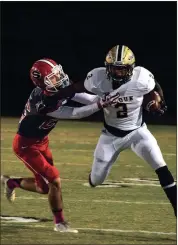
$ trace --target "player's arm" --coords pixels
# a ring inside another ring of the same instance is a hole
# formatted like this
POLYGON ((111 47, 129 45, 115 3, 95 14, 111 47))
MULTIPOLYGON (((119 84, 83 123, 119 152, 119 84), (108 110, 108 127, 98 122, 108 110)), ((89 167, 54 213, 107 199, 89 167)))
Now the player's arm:
POLYGON ((72 100, 78 102, 82 104, 86 104, 86 105, 94 103, 98 101, 99 100, 99 96, 98 95, 94 95, 86 93, 76 93, 74 97, 73 96, 72 100))
POLYGON ((37 102, 35 106, 36 106, 37 113, 42 114, 46 114, 50 112, 54 111, 59 108, 58 107, 62 105, 62 99, 61 101, 57 98, 53 96, 47 96, 44 94, 41 99, 41 100, 37 102))
POLYGON ((76 93, 88 92, 87 91, 84 86, 84 83, 82 82, 75 82, 77 83, 72 83, 72 84, 66 87, 61 89, 55 94, 53 96, 59 99, 64 99, 69 97, 73 97, 76 93))
POLYGON ((62 99, 71 98, 76 94, 74 93, 78 93, 87 92, 87 91, 84 86, 84 82, 78 82, 74 83, 71 81, 70 80, 70 85, 67 86, 63 88, 61 88, 58 92, 54 93, 49 92, 45 91, 44 93, 46 96, 47 97, 53 97, 53 100, 57 100, 55 101, 62 99))
POLYGON ((60 108, 53 112, 47 114, 47 115, 55 118, 64 119, 78 119, 82 118, 87 117, 100 110, 100 109, 97 103, 95 103, 90 105, 79 107, 73 107, 61 106, 60 108))
POLYGON ((163 91, 159 83, 155 80, 155 86, 154 91, 155 91, 160 95, 161 99, 160 105, 161 105, 162 114, 164 114, 165 111, 167 111, 167 107, 164 97, 163 91))
POLYGON ((156 93, 157 91, 160 96, 162 100, 164 100, 164 96, 163 91, 159 83, 155 80, 155 86, 154 91, 155 89, 156 93))
POLYGON ((163 92, 159 83, 155 81, 155 85, 153 89, 148 93, 144 95, 143 104, 145 104, 147 109, 146 110, 153 113, 154 114, 163 115, 167 109, 167 107, 164 98, 163 92))
POLYGON ((93 70, 87 74, 86 78, 84 82, 83 81, 77 82, 75 83, 71 82, 71 85, 68 86, 59 90, 54 96, 58 98, 58 99, 62 99, 70 97, 70 98, 74 97, 76 93, 82 93, 97 94, 97 89, 94 83, 95 80, 97 80, 97 75, 95 69, 93 70))
POLYGON ((159 83, 155 80, 155 86, 154 90, 160 95, 162 101, 162 105, 163 103, 166 107, 166 104, 163 91, 159 83))
POLYGON ((64 119, 78 119, 82 118, 87 117, 98 111, 103 108, 107 107, 107 106, 111 105, 112 101, 112 98, 107 100, 100 99, 96 102, 92 104, 80 107, 72 107, 62 106, 60 107, 56 110, 52 112, 48 113, 47 114, 47 115, 55 118, 64 119))

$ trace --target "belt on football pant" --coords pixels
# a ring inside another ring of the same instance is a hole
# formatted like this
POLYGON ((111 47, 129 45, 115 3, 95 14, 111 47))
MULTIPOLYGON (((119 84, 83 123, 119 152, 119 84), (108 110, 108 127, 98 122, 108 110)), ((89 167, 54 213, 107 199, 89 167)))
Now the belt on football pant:
MULTIPOLYGON (((118 129, 118 128, 113 127, 109 125, 105 122, 105 119, 104 122, 104 126, 107 130, 108 132, 117 137, 125 137, 126 135, 139 128, 139 127, 135 129, 131 130, 126 130, 128 131, 118 129)), ((142 121, 141 126, 143 125, 144 121, 142 121)))

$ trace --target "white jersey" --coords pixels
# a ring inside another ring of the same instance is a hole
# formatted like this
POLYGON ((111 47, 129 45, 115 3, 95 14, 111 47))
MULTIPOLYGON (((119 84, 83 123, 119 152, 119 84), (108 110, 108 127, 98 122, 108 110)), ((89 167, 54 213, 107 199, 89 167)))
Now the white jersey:
POLYGON ((105 93, 110 93, 110 95, 114 95, 117 91, 119 94, 118 103, 115 108, 111 106, 104 108, 104 116, 106 124, 121 130, 133 130, 141 126, 142 120, 142 108, 143 96, 153 90, 155 86, 154 78, 152 73, 146 69, 139 66, 134 68, 132 77, 131 77, 130 81, 122 85, 117 89, 113 90, 112 85, 112 81, 107 78, 106 68, 102 67, 94 69, 88 73, 87 77, 85 80, 84 85, 87 90, 101 97, 103 97, 105 93))

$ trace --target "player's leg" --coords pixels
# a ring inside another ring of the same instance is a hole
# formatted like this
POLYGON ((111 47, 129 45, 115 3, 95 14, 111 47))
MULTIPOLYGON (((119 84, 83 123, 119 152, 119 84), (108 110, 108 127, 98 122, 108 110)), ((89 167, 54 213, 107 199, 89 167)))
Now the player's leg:
POLYGON ((54 228, 55 231, 64 232, 70 232, 77 233, 78 231, 69 227, 67 223, 65 221, 63 211, 63 203, 62 194, 61 183, 59 175, 59 173, 55 167, 53 170, 53 160, 52 153, 49 147, 48 146, 48 142, 47 142, 45 150, 41 152, 45 159, 51 166, 49 169, 46 173, 45 177, 48 179, 49 183, 49 189, 48 196, 49 204, 53 214, 54 218, 55 227, 54 228))
POLYGON ((6 196, 9 201, 14 201, 15 197, 15 188, 21 188, 28 191, 36 192, 41 194, 45 194, 48 193, 48 186, 45 182, 45 181, 32 166, 39 163, 39 166, 43 161, 43 157, 41 160, 41 156, 39 151, 38 148, 40 149, 40 143, 37 147, 36 140, 32 139, 27 139, 17 134, 16 134, 13 141, 13 148, 14 152, 19 159, 24 163, 25 163, 26 167, 32 171, 35 177, 36 178, 10 178, 7 176, 1 176, 1 181, 5 186, 5 192, 6 196), (40 183, 41 185, 37 184, 40 183), (35 153, 38 152, 38 154, 35 153))
POLYGON ((147 128, 148 127, 144 126, 137 130, 137 131, 133 136, 131 139, 132 143, 131 145, 131 149, 140 157, 150 164, 150 165, 155 171, 159 179, 161 185, 164 191, 173 207, 176 216, 177 212, 177 187, 174 181, 174 179, 166 164, 164 160, 160 149, 155 138, 154 137, 147 128))
POLYGON ((91 172, 89 176, 89 184, 93 187, 98 186, 96 185, 102 184, 107 177, 111 169, 119 154, 120 150, 119 145, 116 150, 116 148, 114 143, 119 140, 118 138, 108 133, 104 133, 103 131, 98 141, 94 154, 94 158, 91 172))
MULTIPOLYGON (((56 231, 65 232, 72 232, 76 233, 77 231, 73 229, 69 228, 64 219, 63 210, 63 205, 61 188, 61 184, 59 176, 59 173, 56 167, 47 162, 44 152, 43 153, 43 154, 39 151, 35 149, 31 149, 29 154, 24 154, 22 159, 25 164, 28 165, 28 168, 34 170, 32 171, 36 173, 35 175, 36 179, 35 183, 31 183, 44 193, 48 193, 48 198, 50 207, 52 212, 54 216, 54 220, 56 225, 55 228, 56 231)), ((23 186, 24 190, 25 186, 23 186)))
POLYGON ((5 181, 9 189, 11 189, 20 188, 28 191, 35 192, 42 194, 46 194, 43 190, 38 187, 36 183, 36 179, 34 178, 19 178, 13 177, 9 178, 11 177, 5 175, 1 176, 1 181, 4 185, 5 183, 5 181))
MULTIPOLYGON (((49 184, 49 189, 48 196, 49 204, 53 213, 54 217, 54 221, 56 225, 57 224, 61 222, 64 222, 63 205, 62 195, 60 177, 59 179, 59 174, 56 174, 57 178, 53 178, 55 179, 50 183, 49 184)), ((52 152, 51 151, 47 143, 47 146, 44 151, 41 152, 44 157, 48 163, 52 166, 54 165, 53 162, 52 152)), ((52 174, 50 174, 51 176, 52 179, 52 174)))
POLYGON ((21 158, 16 152, 17 157, 24 162, 28 169, 30 169, 33 173, 35 177, 36 178, 31 178, 23 177, 19 178, 13 177, 9 178, 11 177, 4 175, 1 176, 1 182, 3 186, 4 184, 4 193, 8 201, 13 202, 14 202, 15 198, 15 190, 16 188, 20 188, 27 191, 35 192, 41 194, 47 194, 49 189, 48 186, 48 185, 44 180, 26 161, 30 161, 28 162, 35 161, 41 161, 41 157, 39 153, 39 156, 37 158, 33 158, 33 149, 28 149, 28 152, 26 152, 26 155, 31 157, 30 158, 29 160, 28 157, 23 156, 23 158, 21 158))

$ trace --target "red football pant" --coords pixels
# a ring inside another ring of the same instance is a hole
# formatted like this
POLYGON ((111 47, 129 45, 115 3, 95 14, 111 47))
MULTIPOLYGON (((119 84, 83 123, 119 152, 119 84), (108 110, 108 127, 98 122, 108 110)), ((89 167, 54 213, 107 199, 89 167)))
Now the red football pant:
POLYGON ((32 139, 26 138, 17 134, 16 134, 14 139, 13 142, 13 149, 18 158, 19 158, 25 163, 26 167, 32 171, 35 177, 36 182, 39 187, 43 190, 45 191, 48 187, 48 183, 54 182, 53 181, 53 180, 59 177, 59 172, 55 166, 53 166, 53 161, 52 154, 49 148, 49 140, 47 136, 44 138, 40 140, 41 139, 32 139))

